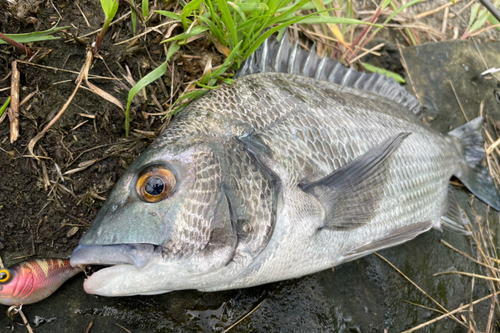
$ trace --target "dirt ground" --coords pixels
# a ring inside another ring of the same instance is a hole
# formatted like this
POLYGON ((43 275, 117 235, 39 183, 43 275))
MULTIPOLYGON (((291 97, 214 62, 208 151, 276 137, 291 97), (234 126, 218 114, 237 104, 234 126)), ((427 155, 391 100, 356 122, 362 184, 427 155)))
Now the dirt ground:
MULTIPOLYGON (((131 135, 125 139, 124 113, 118 107, 87 90, 81 89, 64 115, 35 146, 35 154, 46 158, 37 160, 29 156, 27 147, 30 140, 40 132, 71 95, 77 75, 85 59, 86 47, 77 36, 83 36, 99 28, 103 21, 103 13, 97 1, 88 0, 72 1, 60 0, 52 1, 19 0, 16 6, 9 6, 7 2, 0 0, 0 31, 6 33, 21 33, 48 29, 54 25, 70 27, 60 40, 36 43, 39 52, 32 64, 18 63, 21 76, 21 100, 35 91, 34 96, 20 108, 20 138, 11 145, 9 138, 9 119, 4 117, 0 122, 0 253, 6 265, 27 257, 69 257, 82 235, 87 230, 116 181, 166 124, 160 116, 150 114, 164 113, 184 84, 199 77, 204 70, 206 57, 212 56, 213 66, 220 64, 223 59, 206 39, 198 40, 182 48, 182 55, 176 55, 165 76, 158 82, 147 89, 147 102, 139 95, 131 108, 131 135)), ((90 73, 107 78, 91 80, 94 84, 118 98, 125 104, 130 85, 123 77, 129 69, 136 81, 164 61, 165 51, 161 35, 154 32, 132 44, 113 45, 133 36, 131 20, 127 18, 113 25, 109 30, 101 48, 102 59, 94 60, 90 73)), ((7 46, 0 46, 0 106, 9 95, 11 61, 27 59, 17 51, 7 46)), ((389 44, 381 50, 382 58, 368 58, 376 65, 404 74, 395 44, 389 44)), ((403 36, 380 34, 404 45, 406 41, 403 36)), ((116 17, 120 17, 128 10, 122 5, 116 17)), ((166 11, 176 6, 174 2, 161 7, 166 11)), ((93 35, 82 40, 88 44, 93 41, 93 35)), ((151 23, 159 22, 159 17, 152 17, 151 23)))
MULTIPOLYGON (((115 182, 165 124, 160 117, 147 114, 165 112, 184 83, 197 79, 202 73, 208 56, 212 57, 212 65, 217 66, 224 59, 205 38, 183 46, 182 56, 174 56, 175 66, 171 66, 161 81, 147 88, 148 101, 139 96, 132 105, 131 114, 132 136, 125 138, 124 113, 116 106, 88 91, 81 89, 64 115, 35 146, 35 155, 47 157, 39 160, 28 157, 27 143, 42 129, 67 100, 74 88, 74 81, 85 59, 86 45, 78 42, 91 43, 94 37, 78 38, 98 29, 103 23, 103 13, 96 1, 46 1, 22 0, 10 7, 6 1, 0 2, 0 31, 7 33, 21 33, 48 29, 56 24, 70 27, 60 40, 35 43, 39 51, 32 64, 18 63, 21 76, 21 100, 33 92, 37 92, 20 110, 20 139, 11 145, 9 141, 9 121, 5 116, 0 125, 0 250, 20 256, 62 256, 69 255, 83 233, 89 226, 115 182), (36 66, 36 64, 58 68, 65 71, 36 66), (159 103, 154 103, 150 97, 154 95, 159 103)), ((118 98, 125 104, 130 85, 123 78, 129 69, 136 81, 164 61, 165 52, 161 34, 154 32, 132 44, 113 45, 133 36, 131 20, 127 18, 110 27, 101 48, 102 60, 94 60, 90 73, 107 78, 91 80, 94 84, 118 98)), ((2 46, 0 50, 0 103, 4 102, 9 94, 11 61, 26 58, 12 47, 2 46)), ((366 57, 365 61, 405 75, 394 43, 385 46, 381 51, 382 57, 366 57)), ((394 32, 382 32, 380 36, 402 44, 406 43, 404 36, 394 32)), ((147 23, 152 26, 159 22, 160 18, 157 14, 147 23)), ((432 25, 439 25, 438 14, 429 18, 432 25)), ((175 6, 175 1, 170 4, 157 9, 172 10, 175 6)), ((116 19, 126 13, 128 8, 121 6, 116 19)), ((422 41, 433 41, 430 35, 422 34, 422 41)), ((371 45, 375 45, 382 39, 376 39, 371 45)))
MULTIPOLYGON (((142 100, 131 107, 132 135, 125 139, 124 112, 114 105, 86 90, 80 89, 71 105, 60 120, 36 145, 35 154, 47 158, 39 160, 28 157, 27 144, 48 122, 62 106, 73 91, 76 74, 23 63, 18 64, 21 75, 21 100, 33 92, 37 92, 20 110, 20 139, 11 145, 9 141, 9 122, 7 117, 0 126, 0 222, 0 250, 25 256, 68 256, 92 221, 115 182, 152 139, 164 124, 159 116, 147 116, 146 112, 155 113, 161 112, 156 105, 149 105, 142 100), (144 134, 139 134, 133 129, 140 129, 144 134)), ((111 27, 103 44, 101 53, 103 60, 95 60, 89 73, 109 78, 91 81, 125 103, 130 88, 121 75, 128 67, 136 80, 165 60, 159 34, 150 34, 146 41, 139 41, 129 48, 125 45, 115 46, 113 42, 133 35, 130 18, 111 27)), ((104 18, 97 1, 80 1, 80 6, 91 27, 87 26, 85 19, 72 1, 57 1, 58 14, 50 0, 30 6, 22 0, 18 6, 9 8, 5 2, 0 2, 0 32, 16 33, 48 29, 62 17, 57 25, 76 27, 80 36, 99 28, 104 18)), ((75 72, 79 71, 85 59, 86 46, 76 42, 67 34, 64 39, 36 44, 41 54, 49 53, 42 59, 35 58, 34 63, 75 72)), ((198 59, 182 65, 183 59, 178 59, 175 71, 174 87, 171 87, 171 72, 163 78, 164 84, 150 87, 148 96, 155 95, 161 104, 168 103, 172 92, 179 87, 175 84, 195 79, 199 73, 198 59)), ((0 49, 0 89, 10 87, 10 63, 25 56, 3 45, 0 49)), ((185 48, 185 54, 197 54, 196 50, 205 46, 194 44, 185 48)), ((1 90, 0 99, 2 104, 9 94, 9 90, 1 90)), ((92 36, 83 40, 89 43, 93 41, 92 36)), ((119 10, 117 18, 125 11, 119 10)))

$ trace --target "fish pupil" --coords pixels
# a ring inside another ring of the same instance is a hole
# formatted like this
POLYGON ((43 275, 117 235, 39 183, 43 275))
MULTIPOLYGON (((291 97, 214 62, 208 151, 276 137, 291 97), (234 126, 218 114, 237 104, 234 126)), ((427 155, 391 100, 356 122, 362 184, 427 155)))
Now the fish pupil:
POLYGON ((152 178, 146 183, 145 190, 149 195, 154 196, 160 195, 163 191, 165 186, 163 181, 161 178, 155 177, 153 178, 152 178))

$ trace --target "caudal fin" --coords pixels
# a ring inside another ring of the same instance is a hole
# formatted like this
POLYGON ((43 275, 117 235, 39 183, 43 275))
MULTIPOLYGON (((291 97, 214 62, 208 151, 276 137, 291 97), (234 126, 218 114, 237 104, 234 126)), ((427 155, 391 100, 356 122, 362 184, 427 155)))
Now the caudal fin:
POLYGON ((481 130, 484 119, 479 117, 455 129, 447 134, 457 138, 460 144, 464 160, 461 174, 458 178, 462 181, 469 190, 484 202, 500 212, 500 197, 488 169, 484 166, 483 161, 485 156, 484 141, 481 130))

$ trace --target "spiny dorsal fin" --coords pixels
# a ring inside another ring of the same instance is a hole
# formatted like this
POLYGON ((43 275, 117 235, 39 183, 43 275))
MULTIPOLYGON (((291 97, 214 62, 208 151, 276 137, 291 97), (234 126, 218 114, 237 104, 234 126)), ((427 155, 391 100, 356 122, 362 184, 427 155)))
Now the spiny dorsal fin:
POLYGON ((359 72, 344 66, 338 62, 326 57, 321 58, 316 54, 315 43, 309 52, 299 47, 298 41, 292 46, 289 41, 287 33, 285 33, 280 43, 273 37, 268 38, 251 56, 247 58, 236 74, 235 78, 241 77, 250 74, 269 72, 275 72, 299 75, 325 81, 329 81, 343 86, 356 88, 370 92, 397 102, 413 112, 416 116, 421 117, 421 109, 417 99, 412 95, 402 86, 393 79, 378 73, 369 73, 359 72))

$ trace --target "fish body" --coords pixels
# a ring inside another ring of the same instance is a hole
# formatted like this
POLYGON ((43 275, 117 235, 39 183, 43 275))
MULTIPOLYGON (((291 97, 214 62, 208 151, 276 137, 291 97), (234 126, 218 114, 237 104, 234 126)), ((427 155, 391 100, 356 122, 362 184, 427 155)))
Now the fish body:
POLYGON ((23 262, 15 265, 7 269, 0 269, 0 303, 6 305, 12 305, 31 304, 42 300, 54 293, 65 281, 82 271, 82 267, 71 267, 69 260, 59 259, 36 259, 23 262))
MULTIPOLYGON (((299 58, 288 58, 288 73, 268 72, 264 70, 267 51, 263 50, 260 72, 239 77, 232 86, 222 86, 190 104, 148 148, 119 181, 91 227, 71 257, 72 264, 94 264, 115 265, 93 274, 84 284, 86 292, 109 296, 154 294, 183 289, 210 291, 246 287, 302 276, 341 264, 381 249, 403 243, 432 228, 445 228, 464 232, 465 221, 449 192, 449 180, 454 174, 479 197, 499 210, 500 201, 492 180, 480 163, 484 155, 481 127, 483 120, 479 118, 445 135, 433 131, 421 123, 410 110, 412 103, 396 88, 384 81, 368 79, 356 74, 357 80, 347 84, 350 74, 342 74, 341 84, 318 80, 318 70, 305 75, 293 75, 290 63, 299 58), (366 80, 362 89, 355 86, 366 80)), ((279 68, 283 42, 272 57, 279 68)), ((301 68, 303 74, 307 72, 310 54, 301 68)), ((332 66, 330 77, 335 79, 335 70, 332 66)), ((318 59, 315 67, 326 66, 318 59)))

